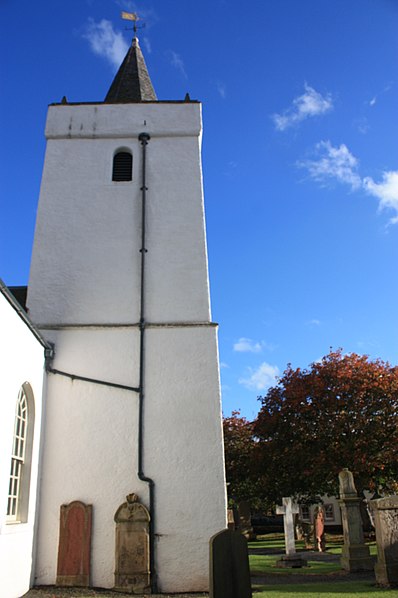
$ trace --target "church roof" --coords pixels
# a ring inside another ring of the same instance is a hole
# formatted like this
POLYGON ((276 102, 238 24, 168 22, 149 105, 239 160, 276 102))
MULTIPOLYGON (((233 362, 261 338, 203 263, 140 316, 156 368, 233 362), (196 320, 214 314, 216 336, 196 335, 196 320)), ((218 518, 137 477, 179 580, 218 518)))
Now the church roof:
POLYGON ((149 101, 156 101, 157 98, 150 79, 143 55, 138 42, 138 38, 135 37, 111 85, 104 101, 106 103, 129 103, 149 101))
POLYGON ((45 350, 48 357, 54 356, 53 355, 54 348, 46 341, 39 330, 32 322, 28 316, 26 310, 26 306, 19 303, 19 300, 26 301, 26 295, 27 287, 7 287, 0 277, 0 294, 3 295, 8 302, 27 326, 45 350))

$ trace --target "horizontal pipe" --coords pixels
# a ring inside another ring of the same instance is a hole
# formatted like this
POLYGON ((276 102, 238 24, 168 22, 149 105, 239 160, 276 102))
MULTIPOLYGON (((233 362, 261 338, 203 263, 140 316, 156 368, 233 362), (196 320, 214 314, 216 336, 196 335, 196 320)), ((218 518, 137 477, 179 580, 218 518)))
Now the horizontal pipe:
POLYGON ((48 373, 64 376, 69 378, 73 380, 79 380, 87 382, 106 386, 116 388, 122 389, 138 393, 140 392, 140 389, 135 387, 125 385, 106 381, 101 380, 93 378, 86 377, 75 374, 73 374, 62 371, 49 367, 46 368, 48 373))

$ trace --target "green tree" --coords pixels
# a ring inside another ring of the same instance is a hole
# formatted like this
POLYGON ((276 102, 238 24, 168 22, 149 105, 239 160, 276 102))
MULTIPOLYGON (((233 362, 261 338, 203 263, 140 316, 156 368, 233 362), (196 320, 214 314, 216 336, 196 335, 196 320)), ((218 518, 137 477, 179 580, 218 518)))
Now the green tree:
POLYGON ((397 491, 398 469, 398 369, 380 360, 371 361, 368 357, 355 354, 343 355, 342 350, 332 351, 319 362, 313 363, 309 368, 304 370, 288 367, 276 386, 270 389, 264 397, 259 397, 262 407, 252 428, 253 433, 257 439, 256 462, 257 473, 261 476, 261 493, 271 501, 279 499, 283 496, 296 496, 302 499, 338 493, 338 471, 347 466, 353 473, 359 493, 365 488, 397 491))

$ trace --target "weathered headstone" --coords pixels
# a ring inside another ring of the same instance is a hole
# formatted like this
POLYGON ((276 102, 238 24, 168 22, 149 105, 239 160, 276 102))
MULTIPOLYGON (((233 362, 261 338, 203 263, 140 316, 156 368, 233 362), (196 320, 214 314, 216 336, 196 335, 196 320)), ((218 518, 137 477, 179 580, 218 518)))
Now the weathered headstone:
POLYGON ((375 523, 377 548, 377 562, 375 566, 375 570, 376 580, 379 585, 389 587, 398 586, 398 496, 391 496, 389 497, 376 499, 371 501, 372 509, 375 523))
POLYGON ((277 506, 276 512, 283 515, 284 521, 285 547, 286 555, 276 562, 277 567, 294 568, 299 568, 305 566, 308 562, 296 553, 294 531, 294 515, 300 512, 298 505, 294 504, 291 497, 282 497, 282 506, 277 506))
POLYGON ((227 529, 215 534, 210 540, 210 579, 209 598, 251 598, 252 596, 247 541, 240 531, 229 530, 227 529))
POLYGON ((315 546, 317 551, 322 552, 325 550, 326 543, 325 545, 325 510, 323 506, 316 506, 314 513, 314 526, 315 546))
POLYGON ((66 505, 60 506, 60 525, 57 570, 56 584, 60 586, 73 586, 88 587, 90 583, 90 556, 91 540, 92 518, 92 505, 87 505, 79 501, 74 501, 66 505))
POLYGON ((369 548, 364 542, 364 538, 360 508, 360 499, 357 494, 352 473, 346 468, 339 473, 340 496, 339 502, 341 510, 344 539, 344 544, 342 549, 341 564, 342 568, 351 572, 373 570, 373 560, 370 555, 369 548))
POLYGON ((231 508, 227 508, 227 525, 228 529, 230 529, 235 530, 237 526, 237 517, 235 509, 231 508))
POLYGON ((130 494, 126 497, 126 501, 117 510, 114 519, 116 523, 116 544, 115 567, 115 589, 126 592, 137 593, 150 593, 150 558, 149 527, 150 515, 145 506, 138 502, 138 495, 130 494))
POLYGON ((247 540, 251 540, 255 539, 255 534, 251 522, 251 512, 250 505, 248 501, 241 501, 238 505, 239 528, 241 532, 246 538, 247 540))
POLYGON ((310 522, 298 520, 295 528, 296 536, 297 540, 303 540, 305 545, 305 549, 310 549, 313 547, 314 531, 314 526, 310 522))

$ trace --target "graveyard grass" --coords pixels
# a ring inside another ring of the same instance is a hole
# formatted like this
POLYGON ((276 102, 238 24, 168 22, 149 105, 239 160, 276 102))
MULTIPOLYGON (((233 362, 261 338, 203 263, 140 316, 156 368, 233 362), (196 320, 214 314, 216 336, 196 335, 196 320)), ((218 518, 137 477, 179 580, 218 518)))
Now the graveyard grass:
POLYGON ((308 567, 301 569, 297 568, 293 569, 280 568, 276 567, 275 562, 281 555, 276 556, 274 555, 250 555, 249 560, 250 564, 250 568, 252 575, 279 574, 295 576, 295 574, 312 576, 315 575, 327 575, 341 570, 339 563, 328 563, 308 560, 308 567))
MULTIPOLYGON (((282 585, 269 583, 265 585, 254 582, 252 586, 253 590, 253 598, 356 598, 362 596, 366 598, 398 598, 398 589, 389 590, 377 587, 374 581, 357 580, 343 581, 335 581, 332 576, 341 570, 339 563, 329 562, 308 561, 309 566, 301 569, 285 569, 277 568, 275 564, 280 555, 276 554, 253 554, 249 555, 251 572, 255 575, 292 575, 292 583, 282 585), (306 582, 294 583, 294 575, 306 576, 323 575, 330 576, 330 581, 325 581, 305 583, 306 582)), ((284 547, 283 535, 278 534, 264 536, 254 542, 249 542, 249 549, 274 549, 278 551, 284 547)), ((327 553, 337 555, 341 553, 342 543, 342 538, 338 536, 327 536, 327 553)), ((376 547, 374 541, 369 544, 371 555, 376 555, 376 547)), ((304 550, 304 543, 299 541, 295 543, 298 551, 304 550)))
POLYGON ((363 598, 398 598, 398 590, 394 589, 388 590, 376 587, 372 582, 356 581, 352 582, 340 582, 336 583, 330 582, 299 584, 288 584, 281 586, 263 585, 253 585, 253 598, 363 598))
MULTIPOLYGON (((312 560, 309 556, 308 567, 297 569, 278 568, 275 563, 280 558, 280 554, 249 554, 250 568, 252 575, 306 575, 310 576, 317 575, 326 575, 341 571, 340 564, 335 562, 323 562, 312 560)), ((274 549, 279 551, 284 548, 284 541, 283 534, 271 534, 266 536, 260 536, 261 539, 248 543, 249 549, 255 550, 266 549, 270 550, 274 549)), ((340 555, 342 547, 342 540, 341 536, 327 535, 326 545, 328 554, 333 554, 340 555)), ((377 551, 375 542, 370 542, 369 545, 371 555, 375 556, 377 551)), ((304 541, 296 541, 296 549, 299 551, 304 550, 304 541)))

